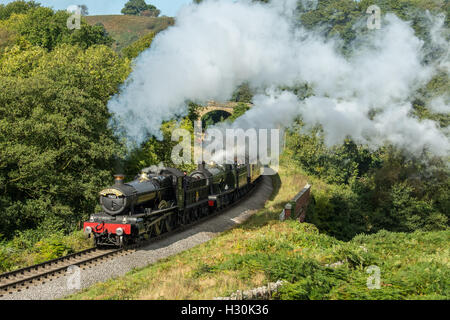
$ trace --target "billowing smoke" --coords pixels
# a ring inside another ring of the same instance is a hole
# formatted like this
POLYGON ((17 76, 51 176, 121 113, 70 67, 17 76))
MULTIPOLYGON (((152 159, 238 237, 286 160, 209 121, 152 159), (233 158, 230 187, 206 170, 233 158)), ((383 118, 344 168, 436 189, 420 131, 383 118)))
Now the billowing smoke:
POLYGON ((435 98, 429 103, 429 107, 433 112, 438 113, 447 114, 445 113, 450 113, 450 96, 446 95, 448 96, 445 98, 442 96, 435 98))
MULTIPOLYGON (((339 39, 327 40, 318 34, 293 25, 292 15, 297 0, 276 1, 272 4, 261 4, 248 1, 208 0, 199 5, 187 5, 179 12, 174 26, 159 34, 150 48, 138 57, 135 68, 120 94, 110 101, 109 108, 118 117, 130 136, 141 142, 147 132, 160 137, 159 129, 162 122, 187 113, 186 101, 203 103, 209 100, 227 101, 237 87, 246 81, 257 93, 253 101, 254 107, 232 125, 241 128, 271 128, 290 125, 295 117, 300 115, 308 128, 319 123, 323 126, 327 143, 331 145, 341 143, 347 137, 375 148, 387 142, 418 154, 425 148, 439 155, 447 155, 450 148, 449 140, 435 122, 419 120, 412 115, 412 102, 418 89, 428 83, 436 73, 449 66, 449 56, 444 55, 434 64, 422 64, 425 53, 423 42, 415 36, 412 27, 392 14, 385 14, 381 30, 374 30, 364 35, 350 55, 343 56, 339 39), (292 92, 278 89, 308 84, 313 95, 301 100, 292 92)), ((431 29, 435 44, 448 52, 449 44, 442 39, 442 19, 437 19, 431 29)), ((441 98, 432 101, 432 108, 448 112, 448 100, 441 98)))

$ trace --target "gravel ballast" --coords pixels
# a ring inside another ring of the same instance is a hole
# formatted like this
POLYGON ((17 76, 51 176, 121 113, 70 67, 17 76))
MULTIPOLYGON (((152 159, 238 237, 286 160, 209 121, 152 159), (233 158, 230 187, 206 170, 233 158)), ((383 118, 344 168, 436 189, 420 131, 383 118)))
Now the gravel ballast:
POLYGON ((96 283, 105 281, 111 278, 121 276, 133 269, 155 263, 159 260, 189 249, 213 238, 236 225, 244 222, 258 210, 262 208, 272 192, 272 179, 268 176, 263 176, 262 180, 256 188, 248 198, 219 215, 193 227, 151 244, 127 255, 119 256, 100 263, 89 268, 79 270, 79 283, 72 273, 54 279, 45 283, 36 285, 24 290, 3 296, 0 300, 45 300, 60 299, 89 287, 96 283))

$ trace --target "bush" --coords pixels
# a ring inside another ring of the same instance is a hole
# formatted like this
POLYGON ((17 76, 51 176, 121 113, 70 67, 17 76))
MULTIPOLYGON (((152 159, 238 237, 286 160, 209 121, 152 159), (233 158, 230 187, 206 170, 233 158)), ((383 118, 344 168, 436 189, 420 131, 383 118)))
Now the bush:
POLYGON ((84 235, 82 230, 74 232, 67 236, 60 232, 51 231, 40 228, 36 229, 32 229, 16 233, 16 235, 12 240, 8 241, 3 240, 0 244, 0 272, 4 272, 61 257, 67 254, 84 250, 93 246, 92 239, 87 239, 84 235))
POLYGON ((150 47, 154 38, 155 34, 152 32, 150 32, 133 43, 129 46, 123 49, 122 52, 123 56, 124 56, 131 60, 135 58, 142 52, 150 47))
POLYGON ((359 246, 351 242, 352 243, 347 243, 339 247, 334 253, 333 258, 339 261, 346 262, 350 268, 358 268, 362 269, 369 266, 373 265, 380 264, 379 258, 378 258, 372 253, 368 252, 367 248, 363 246, 359 246))
POLYGON ((321 190, 313 191, 313 202, 310 206, 309 211, 306 217, 306 221, 312 223, 318 227, 321 232, 324 232, 341 240, 349 240, 358 234, 368 231, 367 214, 364 214, 365 210, 361 206, 359 196, 347 187, 343 186, 329 186, 326 190, 321 190))
POLYGON ((35 263, 38 263, 58 258, 73 252, 71 248, 66 245, 61 237, 53 237, 53 238, 42 240, 35 244, 34 250, 37 254, 35 259, 35 263))
MULTIPOLYGON (((321 231, 345 241, 361 233, 372 233, 383 229, 399 232, 411 232, 417 230, 442 230, 448 227, 450 213, 449 209, 450 179, 444 159, 429 156, 425 152, 420 158, 405 154, 391 147, 384 147, 376 152, 370 152, 362 146, 356 146, 352 141, 346 141, 344 145, 330 148, 325 147, 320 132, 320 128, 316 128, 310 135, 300 133, 293 131, 287 135, 287 145, 292 158, 307 172, 329 183, 323 188, 313 189, 312 196, 314 200, 308 209, 307 221, 316 225, 321 231)), ((302 127, 300 121, 296 131, 302 127)))
POLYGON ((11 249, 7 247, 4 243, 1 242, 0 245, 0 272, 4 272, 13 268, 15 263, 14 262, 11 258, 11 249))

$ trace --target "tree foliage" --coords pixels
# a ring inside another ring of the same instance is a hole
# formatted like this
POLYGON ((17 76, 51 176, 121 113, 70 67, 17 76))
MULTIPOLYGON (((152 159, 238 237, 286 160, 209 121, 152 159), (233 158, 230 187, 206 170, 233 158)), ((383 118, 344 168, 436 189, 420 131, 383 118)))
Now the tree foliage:
MULTIPOLYGON (((96 193, 100 187, 109 181, 115 158, 122 150, 109 125, 110 115, 106 107, 109 97, 115 93, 130 71, 128 59, 122 59, 104 44, 108 42, 99 28, 84 25, 81 29, 72 32, 65 27, 68 15, 64 12, 54 12, 50 9, 31 5, 26 11, 15 10, 6 20, 0 21, 2 29, 12 30, 15 36, 0 54, 0 150, 0 183, 2 187, 0 193, 0 233, 9 238, 18 230, 52 227, 56 230, 67 230, 74 228, 83 215, 94 211, 97 202, 96 193)), ((13 8, 22 8, 24 3, 18 2, 13 8)))
POLYGON ((97 44, 112 45, 112 38, 108 36, 103 26, 90 26, 82 18, 80 29, 70 30, 67 26, 67 21, 71 14, 63 10, 55 12, 52 9, 43 7, 28 8, 26 14, 13 12, 6 20, 0 20, 0 28, 11 35, 16 35, 15 42, 20 43, 26 42, 34 46, 38 46, 50 50, 54 49, 59 44, 64 43, 74 45, 78 45, 84 48, 97 44))
POLYGON ((89 11, 87 6, 84 4, 80 6, 81 12, 82 15, 85 16, 89 15, 89 11))
POLYGON ((156 6, 149 4, 148 6, 144 0, 130 0, 124 5, 126 6, 122 9, 121 13, 127 15, 143 15, 147 16, 158 17, 160 13, 160 10, 155 7, 156 6))
POLYGON ((450 216, 450 180, 445 160, 424 154, 418 158, 403 154, 389 145, 375 152, 347 140, 343 145, 330 148, 325 146, 319 128, 312 134, 301 134, 297 128, 288 134, 287 147, 291 151, 294 161, 309 174, 327 182, 327 187, 314 191, 315 203, 310 206, 310 211, 307 217, 308 221, 315 224, 320 230, 343 240, 348 240, 361 233, 369 233, 385 230, 403 232, 438 230, 447 228, 450 216))
POLYGON ((232 101, 246 103, 251 103, 254 94, 251 89, 248 83, 244 83, 235 90, 231 99, 232 101))
POLYGON ((144 143, 133 150, 130 155, 125 164, 125 171, 128 176, 132 177, 143 168, 153 166, 158 166, 162 165, 172 167, 176 167, 181 170, 188 171, 192 171, 196 166, 190 163, 178 165, 173 163, 172 156, 172 151, 176 145, 182 142, 182 138, 178 141, 172 141, 172 134, 175 129, 183 129, 190 132, 191 146, 191 155, 193 155, 193 144, 194 134, 193 124, 189 116, 182 119, 164 122, 161 128, 163 139, 159 140, 152 136, 144 143))
MULTIPOLYGON (((106 108, 106 102, 109 96, 115 92, 119 83, 123 82, 128 71, 127 66, 107 47, 93 47, 85 51, 78 47, 64 45, 47 54, 37 50, 30 55, 39 60, 32 66, 17 69, 17 65, 11 62, 11 69, 3 68, 0 80, 0 147, 2 151, 0 158, 0 179, 3 189, 1 194, 2 220, 0 232, 7 235, 17 229, 34 228, 46 219, 57 218, 64 222, 64 227, 69 227, 83 215, 94 210, 97 190, 110 177, 113 158, 121 150, 108 125, 109 114, 106 108)), ((24 53, 15 55, 22 65, 29 61, 21 58, 24 53)), ((9 56, 9 60, 15 60, 9 56)))
MULTIPOLYGON (((450 183, 448 167, 445 158, 434 157, 425 152, 418 156, 407 155, 387 145, 379 150, 372 150, 348 140, 342 146, 326 147, 321 128, 317 127, 310 133, 303 133, 300 120, 288 140, 288 149, 292 151, 295 160, 308 174, 318 177, 329 184, 327 191, 318 191, 315 195, 316 203, 310 216, 311 221, 322 230, 346 241, 361 232, 376 232, 383 229, 394 231, 409 232, 416 230, 433 230, 447 228, 450 216, 449 191, 450 183)), ((381 8, 382 16, 390 12, 411 23, 417 36, 424 41, 425 48, 429 53, 422 63, 431 63, 441 56, 442 52, 437 51, 431 46, 430 23, 426 17, 425 9, 435 14, 445 13, 447 17, 446 24, 448 28, 449 5, 441 1, 409 0, 362 0, 358 2, 349 0, 319 0, 317 9, 305 8, 299 3, 297 11, 299 23, 311 29, 319 30, 328 37, 338 36, 345 41, 344 51, 350 52, 357 35, 369 31, 365 28, 367 16, 366 11, 370 5, 377 5, 381 8)), ((432 98, 448 94, 448 74, 443 71, 417 92, 413 105, 415 115, 422 119, 427 118, 439 122, 442 128, 448 127, 449 114, 435 114, 426 106, 432 98)), ((308 95, 308 91, 299 90, 298 95, 302 99, 308 95)))
POLYGON ((123 55, 131 60, 135 58, 143 51, 149 48, 150 47, 155 35, 153 32, 149 33, 122 50, 123 55))
POLYGON ((26 14, 29 10, 40 7, 40 4, 35 2, 36 1, 25 1, 21 0, 19 1, 13 1, 6 5, 0 4, 0 20, 5 20, 9 18, 12 14, 26 14))

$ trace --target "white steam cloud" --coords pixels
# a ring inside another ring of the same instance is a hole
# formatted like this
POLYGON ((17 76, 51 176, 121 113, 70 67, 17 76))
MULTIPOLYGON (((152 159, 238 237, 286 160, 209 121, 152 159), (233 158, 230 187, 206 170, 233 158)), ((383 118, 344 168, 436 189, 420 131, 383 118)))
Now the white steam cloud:
MULTIPOLYGON (((151 47, 138 57, 134 70, 119 94, 110 101, 109 108, 119 119, 129 135, 140 142, 147 132, 159 136, 161 122, 187 113, 186 100, 201 103, 211 100, 227 101, 238 86, 247 81, 258 93, 253 99, 254 107, 232 125, 241 128, 271 128, 290 125, 295 117, 301 116, 307 126, 322 125, 329 145, 341 143, 347 137, 376 148, 388 142, 418 154, 425 148, 438 155, 448 155, 450 144, 446 136, 433 121, 420 121, 411 115, 413 100, 417 90, 425 85, 440 70, 448 68, 449 62, 448 54, 433 65, 423 65, 424 43, 416 37, 410 24, 391 14, 384 15, 382 29, 371 31, 349 57, 340 53, 338 40, 327 40, 315 33, 293 25, 292 15, 297 0, 277 1, 273 4, 261 4, 248 1, 207 0, 200 5, 186 5, 178 15, 174 26, 157 35, 151 47), (292 92, 278 90, 280 86, 289 87, 306 83, 312 88, 313 96, 302 101, 292 92)), ((438 19, 431 31, 434 42, 448 52, 449 44, 442 39, 442 19, 438 19)), ((448 113, 448 100, 439 99, 432 102, 432 108, 448 113)))

